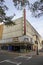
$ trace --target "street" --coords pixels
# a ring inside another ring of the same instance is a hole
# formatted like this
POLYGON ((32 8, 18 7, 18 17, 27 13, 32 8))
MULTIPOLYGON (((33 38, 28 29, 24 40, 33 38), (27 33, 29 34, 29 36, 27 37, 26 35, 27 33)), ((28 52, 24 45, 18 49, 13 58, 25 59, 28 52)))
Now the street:
POLYGON ((40 55, 36 55, 32 56, 31 54, 31 56, 27 55, 26 57, 26 55, 22 56, 23 55, 19 56, 12 55, 14 56, 12 56, 7 53, 7 50, 6 53, 2 52, 0 52, 0 65, 43 65, 43 54, 42 56, 40 55))

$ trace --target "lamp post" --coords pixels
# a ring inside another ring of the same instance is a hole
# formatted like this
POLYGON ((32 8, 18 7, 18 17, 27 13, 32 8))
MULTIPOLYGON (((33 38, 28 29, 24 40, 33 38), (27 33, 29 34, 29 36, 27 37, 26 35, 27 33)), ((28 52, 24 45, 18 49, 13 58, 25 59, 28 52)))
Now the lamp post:
POLYGON ((36 54, 39 55, 38 48, 38 40, 37 42, 38 36, 36 34, 34 35, 32 35, 36 37, 35 45, 36 43, 37 45, 37 47, 36 54))
POLYGON ((36 42, 37 46, 36 54, 39 55, 38 48, 38 41, 36 39, 35 44, 36 42))

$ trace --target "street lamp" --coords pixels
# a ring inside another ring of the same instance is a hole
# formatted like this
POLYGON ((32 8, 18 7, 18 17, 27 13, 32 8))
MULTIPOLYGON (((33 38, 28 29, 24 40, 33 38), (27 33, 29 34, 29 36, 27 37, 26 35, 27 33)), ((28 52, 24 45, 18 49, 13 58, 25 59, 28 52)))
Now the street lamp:
POLYGON ((38 48, 38 40, 37 42, 38 36, 36 34, 34 35, 32 35, 36 37, 35 45, 36 43, 37 45, 37 47, 36 54, 39 55, 38 48))
POLYGON ((36 54, 39 55, 38 50, 38 41, 36 39, 35 44, 37 44, 37 47, 36 54))

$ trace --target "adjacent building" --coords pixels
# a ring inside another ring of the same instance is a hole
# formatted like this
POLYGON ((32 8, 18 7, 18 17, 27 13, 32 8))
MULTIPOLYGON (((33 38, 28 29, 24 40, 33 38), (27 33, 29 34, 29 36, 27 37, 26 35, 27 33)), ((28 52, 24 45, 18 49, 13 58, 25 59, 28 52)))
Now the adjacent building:
POLYGON ((21 52, 29 50, 36 50, 37 46, 37 44, 35 42, 37 39, 38 43, 38 49, 41 49, 42 48, 42 44, 41 43, 42 39, 40 35, 29 22, 29 21, 26 20, 26 22, 24 22, 24 18, 22 16, 21 18, 14 20, 15 24, 15 25, 8 26, 3 24, 4 25, 0 25, 0 48, 3 49, 17 51, 21 51, 21 52), (36 38, 36 36, 37 36, 37 37, 36 38))

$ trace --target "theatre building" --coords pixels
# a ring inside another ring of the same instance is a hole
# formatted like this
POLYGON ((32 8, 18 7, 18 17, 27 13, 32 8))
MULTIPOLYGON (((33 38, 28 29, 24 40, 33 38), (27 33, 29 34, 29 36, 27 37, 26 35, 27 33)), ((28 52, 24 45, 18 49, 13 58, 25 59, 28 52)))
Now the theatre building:
POLYGON ((25 20, 25 22, 23 17, 22 17, 20 18, 19 18, 15 20, 14 19, 15 25, 8 26, 3 24, 1 25, 0 26, 0 49, 2 49, 12 51, 22 52, 31 50, 35 50, 37 48, 37 44, 35 44, 36 39, 36 35, 37 35, 38 47, 38 49, 41 49, 42 47, 41 40, 41 36, 40 35, 29 22, 30 21, 25 20))

